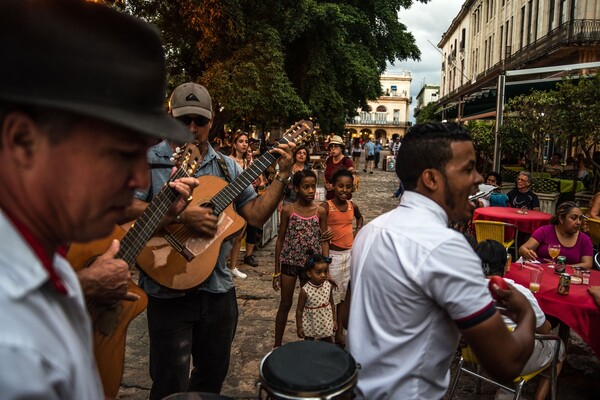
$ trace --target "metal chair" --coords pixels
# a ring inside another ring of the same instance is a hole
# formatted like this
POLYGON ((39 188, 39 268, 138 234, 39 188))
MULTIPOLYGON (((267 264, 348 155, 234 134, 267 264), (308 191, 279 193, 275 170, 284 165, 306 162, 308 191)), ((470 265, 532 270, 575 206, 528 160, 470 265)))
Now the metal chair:
POLYGON ((548 365, 527 375, 519 376, 513 380, 514 386, 510 387, 498 382, 483 374, 482 369, 475 355, 469 346, 466 347, 461 350, 461 356, 456 371, 455 376, 450 387, 450 391, 448 396, 448 400, 452 399, 460 377, 461 373, 464 372, 478 379, 477 383, 476 394, 480 394, 480 380, 490 383, 511 393, 515 394, 514 400, 519 400, 524 384, 536 376, 541 374, 550 380, 550 391, 551 399, 555 400, 557 395, 557 367, 560 349, 560 338, 555 335, 545 335, 535 334, 535 340, 544 340, 557 341, 559 345, 555 346, 552 360, 548 365), (471 365, 473 369, 466 368, 465 363, 471 365), (546 376, 547 372, 549 372, 550 376, 546 376))
POLYGON ((489 239, 497 241, 503 245, 508 250, 512 245, 514 248, 515 261, 518 257, 517 250, 518 236, 518 228, 516 225, 504 222, 496 221, 476 220, 478 221, 474 221, 476 238, 478 243, 489 239), (514 229, 514 236, 510 239, 505 239, 506 228, 510 229, 514 229))

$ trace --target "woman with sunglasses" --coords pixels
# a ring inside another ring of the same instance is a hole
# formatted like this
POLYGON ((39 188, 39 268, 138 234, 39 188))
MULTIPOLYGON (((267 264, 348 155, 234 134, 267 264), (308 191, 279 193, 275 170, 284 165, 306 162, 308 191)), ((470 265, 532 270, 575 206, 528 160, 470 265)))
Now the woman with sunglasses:
MULTIPOLYGON (((258 236, 259 228, 247 224, 246 229, 236 236, 230 255, 230 270, 233 276, 242 279, 246 279, 247 275, 239 270, 237 267, 242 238, 246 235, 246 247, 244 263, 253 267, 259 266, 252 255, 258 236)), ((249 147, 249 136, 247 132, 238 132, 233 136, 232 147, 230 157, 236 161, 244 170, 250 166, 253 162, 251 149, 249 147)), ((256 188, 267 185, 262 173, 252 185, 256 188)))

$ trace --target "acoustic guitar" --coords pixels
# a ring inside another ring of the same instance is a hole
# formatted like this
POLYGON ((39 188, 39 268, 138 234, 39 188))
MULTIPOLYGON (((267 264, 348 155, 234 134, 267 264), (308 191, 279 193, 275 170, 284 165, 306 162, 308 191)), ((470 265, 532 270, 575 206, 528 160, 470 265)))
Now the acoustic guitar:
MULTIPOLYGON (((94 348, 95 356, 104 389, 106 395, 113 398, 117 396, 123 373, 126 341, 126 332, 130 322, 146 308, 148 300, 146 294, 134 283, 130 280, 128 290, 140 297, 137 301, 119 301, 112 305, 99 304, 91 300, 87 302, 87 307, 93 322, 94 330, 94 348)), ((88 266, 109 247, 113 239, 120 239, 120 249, 115 258, 123 259, 130 267, 135 264, 136 258, 147 242, 153 235, 159 223, 180 193, 166 184, 153 199, 144 212, 133 224, 129 223, 122 226, 116 226, 111 235, 107 237, 86 243, 74 243, 70 246, 67 258, 75 270, 79 270, 88 266)), ((171 181, 184 177, 192 176, 196 171, 199 165, 200 156, 198 148, 194 145, 189 145, 184 149, 177 148, 174 158, 179 167, 170 179, 171 181)))
MULTIPOLYGON (((158 235, 149 240, 146 248, 142 250, 137 260, 137 266, 156 282, 165 287, 176 290, 188 290, 196 287, 207 279, 216 265, 222 242, 243 229, 246 221, 234 211, 232 203, 259 175, 278 159, 279 154, 266 152, 229 184, 221 178, 210 176, 203 176, 199 178, 200 185, 193 190, 194 204, 212 208, 213 212, 219 219, 216 236, 209 238, 199 237, 195 231, 184 225, 169 225, 158 235)), ((278 144, 295 143, 313 131, 312 121, 301 120, 287 130, 278 144)))

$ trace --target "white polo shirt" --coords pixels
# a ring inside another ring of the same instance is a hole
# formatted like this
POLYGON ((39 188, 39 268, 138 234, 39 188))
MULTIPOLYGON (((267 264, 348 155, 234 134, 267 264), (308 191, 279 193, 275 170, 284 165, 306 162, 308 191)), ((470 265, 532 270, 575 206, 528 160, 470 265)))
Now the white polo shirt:
POLYGON ((91 324, 77 277, 70 265, 62 256, 54 255, 53 266, 66 288, 67 294, 58 294, 50 282, 48 275, 40 261, 12 224, 0 210, 0 231, 2 235, 0 242, 0 399, 103 399, 104 397, 93 353, 91 324))
POLYGON ((352 250, 352 294, 347 342, 349 350, 360 366, 356 395, 362 399, 441 399, 447 390, 451 360, 458 344, 459 329, 477 325, 493 315, 495 310, 481 266, 481 262, 462 234, 449 228, 445 211, 433 201, 415 192, 405 191, 397 208, 377 218, 362 228, 355 240, 352 250))

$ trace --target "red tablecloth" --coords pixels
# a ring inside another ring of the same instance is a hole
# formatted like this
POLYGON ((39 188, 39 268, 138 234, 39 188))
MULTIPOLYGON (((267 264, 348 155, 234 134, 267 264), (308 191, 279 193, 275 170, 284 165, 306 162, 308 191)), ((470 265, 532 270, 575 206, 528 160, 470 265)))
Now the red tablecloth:
MULTIPOLYGON (((557 290, 559 275, 555 274, 553 269, 549 268, 546 264, 539 264, 544 270, 540 291, 535 296, 541 308, 546 314, 556 317, 576 332, 593 350, 598 358, 600 358, 600 309, 595 303, 592 297, 587 291, 588 285, 579 285, 571 284, 569 295, 558 295, 557 290)), ((529 283, 530 269, 522 268, 520 263, 513 263, 505 276, 528 288, 529 283)), ((600 285, 600 271, 591 271, 590 285, 600 285)), ((567 273, 572 274, 572 268, 567 267, 567 273)))
POLYGON ((480 220, 496 221, 507 222, 516 225, 518 228, 519 232, 533 233, 538 228, 549 223, 549 221, 552 215, 544 212, 529 210, 527 214, 519 214, 520 209, 509 207, 481 207, 474 210, 473 221, 480 220))

